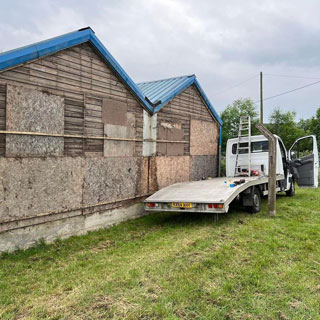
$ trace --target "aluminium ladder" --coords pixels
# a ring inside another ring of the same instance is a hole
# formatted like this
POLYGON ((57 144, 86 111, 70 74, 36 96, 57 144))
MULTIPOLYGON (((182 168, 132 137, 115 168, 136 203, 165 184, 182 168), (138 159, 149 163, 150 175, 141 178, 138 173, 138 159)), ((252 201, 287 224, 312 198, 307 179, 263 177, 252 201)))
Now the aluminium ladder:
POLYGON ((236 152, 235 171, 234 176, 251 176, 251 120, 250 116, 241 116, 240 119, 237 146, 236 152), (243 155, 242 156, 239 162, 239 154, 243 155), (239 164, 242 163, 247 160, 246 164, 239 164))

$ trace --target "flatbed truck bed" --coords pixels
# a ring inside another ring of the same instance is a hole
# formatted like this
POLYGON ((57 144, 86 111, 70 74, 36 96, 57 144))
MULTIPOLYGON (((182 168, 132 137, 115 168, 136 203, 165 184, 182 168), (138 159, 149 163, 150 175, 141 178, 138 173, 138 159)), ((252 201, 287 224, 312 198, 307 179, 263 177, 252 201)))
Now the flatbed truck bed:
MULTIPOLYGON (((144 202, 146 211, 175 211, 198 212, 210 212, 217 213, 228 212, 230 203, 242 193, 249 193, 254 189, 251 187, 260 187, 260 194, 267 195, 267 189, 268 177, 255 176, 253 177, 239 177, 229 178, 223 177, 190 182, 175 183, 158 191, 149 197, 144 202), (230 183, 228 182, 231 178, 231 183, 244 179, 245 181, 240 184, 230 188, 230 183)), ((284 179, 284 175, 277 175, 277 180, 278 182, 284 179)), ((281 191, 279 186, 276 191, 281 191)))
MULTIPOLYGON (((145 211, 167 211, 208 212, 217 213, 228 212, 230 203, 237 198, 249 212, 256 213, 261 210, 261 196, 268 195, 268 183, 269 163, 268 140, 264 136, 242 137, 228 140, 226 152, 226 173, 227 177, 223 177, 190 182, 175 183, 156 192, 144 201, 145 211)), ((287 196, 292 197, 295 193, 295 182, 301 187, 318 188, 318 175, 319 161, 316 135, 310 135, 297 139, 288 153, 280 137, 276 136, 276 192, 286 192, 287 196)))

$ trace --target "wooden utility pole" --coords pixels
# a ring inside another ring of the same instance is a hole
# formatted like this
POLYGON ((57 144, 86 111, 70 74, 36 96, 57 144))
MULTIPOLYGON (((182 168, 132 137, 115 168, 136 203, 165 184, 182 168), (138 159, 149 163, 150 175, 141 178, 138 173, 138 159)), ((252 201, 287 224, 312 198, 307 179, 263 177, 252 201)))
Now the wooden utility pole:
POLYGON ((275 216, 276 214, 276 157, 277 153, 276 146, 276 139, 272 133, 261 123, 257 123, 256 128, 268 139, 269 145, 269 154, 268 177, 268 210, 269 216, 275 216))
POLYGON ((260 123, 263 124, 263 74, 264 73, 260 72, 260 123))

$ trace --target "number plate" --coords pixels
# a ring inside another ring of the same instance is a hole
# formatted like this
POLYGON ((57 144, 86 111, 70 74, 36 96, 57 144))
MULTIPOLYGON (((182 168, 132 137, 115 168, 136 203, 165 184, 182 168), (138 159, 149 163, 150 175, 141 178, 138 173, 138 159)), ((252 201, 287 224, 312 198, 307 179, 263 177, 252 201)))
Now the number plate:
POLYGON ((178 202, 180 203, 173 202, 171 205, 171 207, 176 208, 192 208, 192 203, 188 203, 178 202))

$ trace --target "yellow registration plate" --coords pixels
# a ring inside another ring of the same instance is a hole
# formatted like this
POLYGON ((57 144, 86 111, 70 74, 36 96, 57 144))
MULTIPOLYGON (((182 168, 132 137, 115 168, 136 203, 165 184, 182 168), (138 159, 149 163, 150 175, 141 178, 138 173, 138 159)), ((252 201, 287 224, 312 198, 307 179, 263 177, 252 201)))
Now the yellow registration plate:
POLYGON ((192 203, 177 202, 173 202, 171 205, 171 207, 176 208, 192 208, 192 203))

